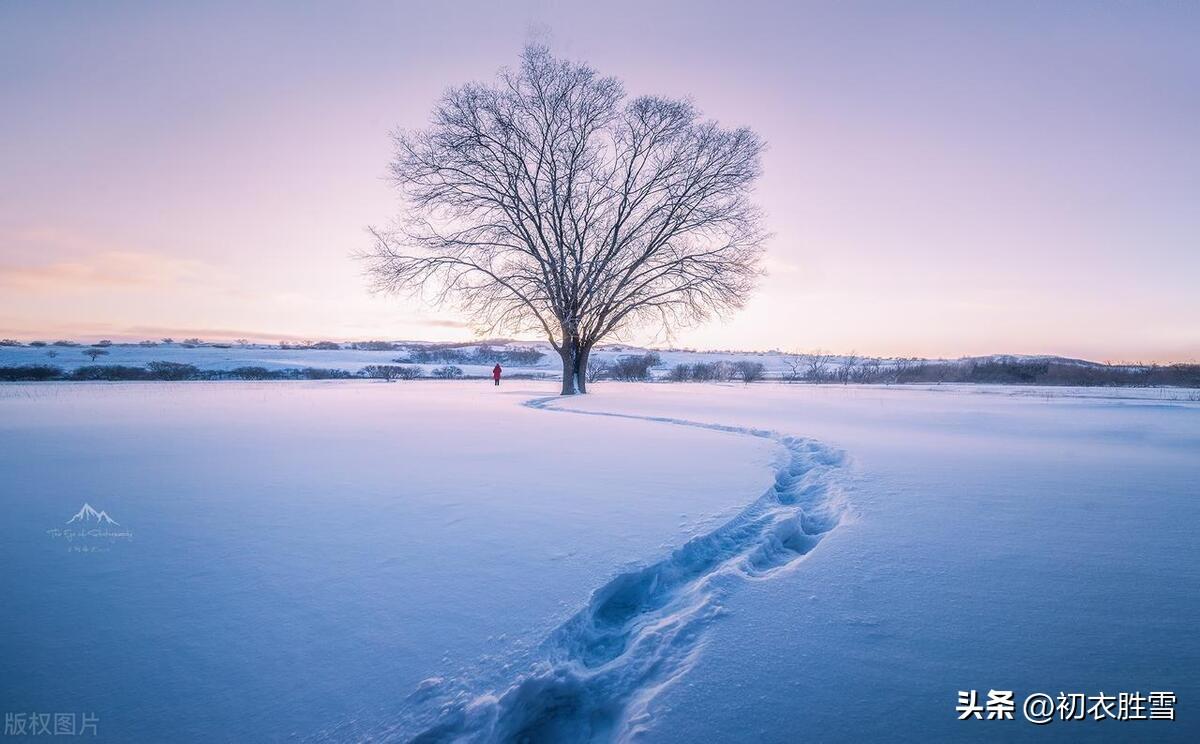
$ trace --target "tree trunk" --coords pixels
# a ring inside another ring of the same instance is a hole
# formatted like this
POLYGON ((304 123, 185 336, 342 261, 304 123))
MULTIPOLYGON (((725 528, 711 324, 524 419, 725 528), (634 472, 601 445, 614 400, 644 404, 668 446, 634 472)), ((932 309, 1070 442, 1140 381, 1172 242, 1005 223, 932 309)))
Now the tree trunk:
POLYGON ((590 355, 590 346, 584 344, 577 355, 577 362, 576 367, 577 373, 577 389, 580 394, 586 394, 588 360, 590 355))
POLYGON ((562 395, 586 394, 586 376, 587 362, 590 351, 589 347, 581 344, 576 340, 568 340, 563 343, 559 352, 562 362, 562 395))
POLYGON ((577 355, 575 346, 568 341, 564 342, 559 352, 562 362, 562 384, 561 395, 572 395, 576 394, 575 379, 575 374, 577 355))

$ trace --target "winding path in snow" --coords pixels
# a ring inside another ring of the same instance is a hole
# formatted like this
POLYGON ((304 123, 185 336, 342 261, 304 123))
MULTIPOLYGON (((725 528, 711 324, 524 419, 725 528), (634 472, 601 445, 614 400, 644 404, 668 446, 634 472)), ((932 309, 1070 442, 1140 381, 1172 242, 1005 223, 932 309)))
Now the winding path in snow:
POLYGON ((705 429, 772 440, 783 449, 773 486, 728 521, 710 532, 695 537, 657 562, 620 574, 595 591, 586 606, 553 631, 536 650, 535 661, 504 690, 463 692, 438 702, 438 690, 419 690, 413 702, 441 705, 435 723, 411 739, 415 742, 598 742, 630 740, 651 724, 650 703, 662 689, 688 672, 701 651, 704 632, 722 612, 722 599, 740 582, 767 579, 794 566, 843 520, 847 510, 840 482, 844 455, 816 441, 767 431, 668 418, 561 408, 551 405, 559 396, 527 400, 528 407, 561 413, 624 418, 705 429))

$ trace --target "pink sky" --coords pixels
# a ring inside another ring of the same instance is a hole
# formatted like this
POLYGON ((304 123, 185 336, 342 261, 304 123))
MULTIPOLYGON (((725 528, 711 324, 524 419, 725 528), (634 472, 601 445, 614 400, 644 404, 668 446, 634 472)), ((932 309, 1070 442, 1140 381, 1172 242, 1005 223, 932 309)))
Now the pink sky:
POLYGON ((384 175, 391 128, 420 126, 445 86, 490 77, 533 35, 551 40, 556 50, 623 78, 629 91, 691 96, 710 117, 756 128, 770 144, 759 194, 770 227, 769 277, 742 313, 676 334, 674 344, 713 348, 857 351, 865 354, 948 356, 983 353, 1053 353, 1099 360, 1200 359, 1200 136, 1200 7, 1193 4, 606 3, 303 4, 119 3, 62 5, 5 3, 0 16, 0 337, 133 339, 166 335, 262 339, 471 338, 453 312, 370 295, 350 253, 366 245, 365 225, 386 223, 398 208, 384 175))

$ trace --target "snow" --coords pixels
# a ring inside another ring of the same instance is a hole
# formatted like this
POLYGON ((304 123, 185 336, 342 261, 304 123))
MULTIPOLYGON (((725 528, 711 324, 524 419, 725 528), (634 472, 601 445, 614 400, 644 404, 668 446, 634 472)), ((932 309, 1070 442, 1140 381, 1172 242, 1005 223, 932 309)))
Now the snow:
POLYGON ((1194 741, 1199 729, 1185 708, 1200 695, 1199 555, 1193 534, 1200 512, 1200 403, 1159 391, 1063 388, 597 384, 589 397, 555 398, 553 382, 329 382, 0 384, 0 559, 7 610, 0 614, 0 699, 15 709, 96 711, 102 738, 173 741, 314 739, 538 740, 755 741, 1076 737, 1194 741), (956 691, 991 688, 1028 692, 1172 690, 1180 696, 1179 722, 957 722, 956 691), (75 553, 46 530, 63 527, 86 503, 133 533, 101 553, 75 553))
POLYGON ((799 730, 823 740, 952 740, 985 735, 1009 740, 1066 735, 1101 740, 1196 740, 1200 725, 1195 719, 1133 730, 1134 721, 1037 725, 1015 722, 958 722, 952 710, 959 689, 1104 693, 1174 690, 1181 701, 1200 697, 1200 594, 1200 556, 1194 535, 1200 512, 1200 404, 1160 400, 1150 391, 1134 391, 1122 397, 1076 397, 1063 390, 1014 395, 1004 387, 929 390, 806 386, 711 387, 703 396, 676 385, 612 389, 564 405, 573 408, 758 426, 804 434, 846 451, 854 461, 854 480, 848 494, 856 518, 834 530, 804 562, 803 570, 744 586, 730 602, 730 615, 712 625, 704 652, 681 682, 666 689, 649 708, 654 724, 645 741, 733 740, 794 741, 799 730))
POLYGON ((428 677, 459 675, 468 666, 504 678, 495 660, 520 653, 577 610, 591 591, 632 563, 660 553, 725 519, 755 499, 770 481, 771 444, 702 430, 654 431, 640 422, 607 418, 582 428, 574 418, 522 407, 523 400, 553 392, 552 382, 526 388, 477 382, 397 383, 342 381, 247 383, 0 384, 0 561, 5 611, 0 614, 0 701, 21 711, 96 711, 102 732, 121 740, 206 741, 227 736, 252 742, 329 733, 336 739, 390 725, 406 699, 428 677), (133 533, 104 552, 77 554, 46 530, 65 527, 86 501, 133 533), (670 456, 683 450, 700 462, 670 456))

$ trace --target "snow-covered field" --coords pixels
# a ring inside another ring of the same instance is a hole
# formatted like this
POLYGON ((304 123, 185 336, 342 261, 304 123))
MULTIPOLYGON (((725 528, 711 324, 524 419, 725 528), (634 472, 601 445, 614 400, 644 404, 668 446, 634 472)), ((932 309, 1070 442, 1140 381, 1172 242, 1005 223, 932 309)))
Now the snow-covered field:
MULTIPOLYGON (((325 350, 285 348, 261 345, 221 347, 211 346, 188 347, 180 344, 161 344, 156 346, 115 345, 104 348, 105 354, 93 360, 83 353, 88 347, 0 347, 0 366, 47 364, 61 367, 66 370, 92 364, 141 366, 156 361, 190 364, 204 371, 232 370, 239 367, 256 366, 271 370, 312 367, 322 369, 335 369, 356 373, 365 366, 376 364, 396 364, 396 359, 405 355, 401 350, 383 350, 377 351, 350 349, 325 350)), ((535 374, 558 373, 561 368, 557 358, 546 356, 535 366, 507 368, 510 374, 520 372, 535 374)), ((490 373, 491 365, 465 365, 460 365, 466 375, 483 377, 490 373)), ((444 364, 440 363, 419 365, 427 372, 444 364)))
POLYGON ((1057 738, 1077 740, 1196 740, 1200 727, 1191 711, 1200 696, 1200 549, 1200 403, 1153 390, 1105 391, 1037 388, 601 384, 586 398, 553 399, 554 382, 333 382, 0 384, 0 589, 0 697, 6 710, 94 713, 100 739, 136 741, 425 740, 863 741, 1057 738), (957 690, 1034 692, 1175 691, 1179 721, 1027 722, 956 720, 957 690), (84 502, 118 524, 90 526, 109 535, 74 537, 84 502))
MULTIPOLYGON (((92 359, 86 353, 91 346, 0 346, 0 366, 53 365, 68 371, 92 364, 141 366, 157 361, 191 364, 204 371, 226 371, 241 367, 260 367, 270 370, 311 367, 358 373, 365 365, 406 363, 405 358, 416 348, 434 348, 438 345, 416 342, 397 342, 399 348, 390 350, 287 348, 276 345, 185 345, 177 342, 145 346, 134 344, 118 344, 102 347, 103 354, 92 359)), ((751 362, 762 364, 768 378, 802 377, 811 373, 812 354, 789 354, 777 351, 764 352, 655 350, 632 346, 606 345, 592 351, 593 362, 610 363, 623 356, 654 352, 660 360, 650 372, 656 378, 664 377, 675 365, 751 362)), ((487 343, 494 350, 535 349, 545 355, 534 364, 505 365, 506 373, 536 376, 552 376, 561 374, 561 362, 551 347, 543 341, 487 343)), ((456 363, 467 376, 488 376, 491 364, 456 363)), ((823 354, 823 370, 829 375, 848 360, 845 356, 823 354)), ((859 366, 870 360, 886 369, 902 362, 894 359, 855 357, 859 366)), ((1013 360, 1061 359, 1057 357, 996 355, 978 359, 1013 360)), ((478 349, 478 345, 453 345, 445 347, 469 354, 478 349)), ((426 373, 448 362, 438 361, 416 365, 426 373)), ((952 363, 956 360, 921 360, 933 365, 952 363)))

